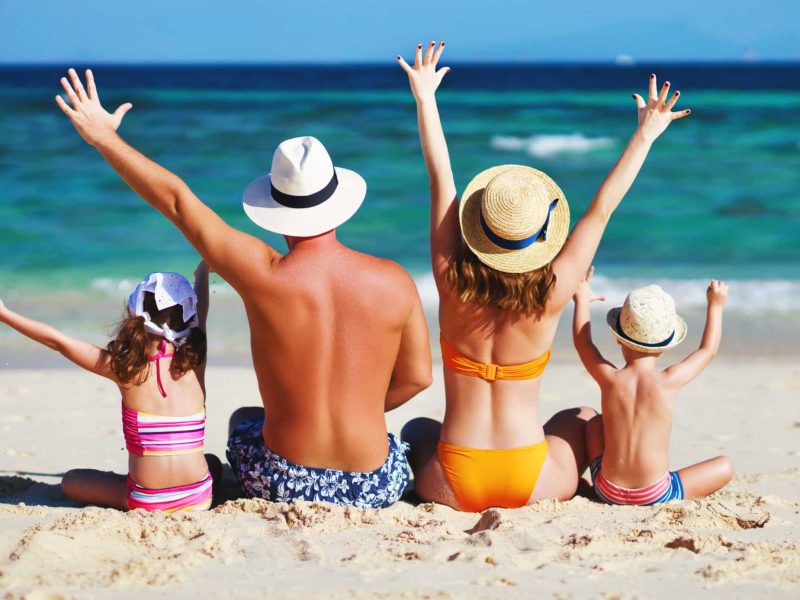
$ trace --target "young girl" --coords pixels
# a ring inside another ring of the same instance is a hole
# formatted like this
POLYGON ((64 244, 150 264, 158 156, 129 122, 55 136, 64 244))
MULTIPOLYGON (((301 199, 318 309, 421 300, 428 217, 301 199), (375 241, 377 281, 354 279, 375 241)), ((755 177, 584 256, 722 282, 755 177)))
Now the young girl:
POLYGON ((61 486, 67 496, 79 502, 125 510, 139 508, 147 510, 182 511, 207 510, 212 503, 212 479, 208 463, 218 464, 216 457, 203 455, 205 423, 205 395, 204 378, 206 355, 205 325, 208 309, 208 269, 202 261, 195 270, 195 288, 178 273, 152 273, 139 284, 129 299, 125 316, 117 327, 115 337, 104 349, 66 335, 50 326, 13 312, 0 301, 0 320, 26 336, 59 352, 79 366, 114 381, 120 389, 123 427, 129 458, 129 472, 127 476, 90 469, 73 469, 65 474, 61 486))

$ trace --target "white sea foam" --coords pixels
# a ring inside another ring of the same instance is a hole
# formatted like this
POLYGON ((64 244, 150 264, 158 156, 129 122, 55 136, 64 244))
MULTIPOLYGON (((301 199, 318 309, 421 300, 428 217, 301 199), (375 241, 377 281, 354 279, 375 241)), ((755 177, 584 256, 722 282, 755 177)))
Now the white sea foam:
MULTIPOLYGON (((745 312, 767 311, 772 312, 787 312, 800 311, 800 281, 773 279, 766 280, 746 279, 726 280, 730 288, 728 309, 745 312)), ((709 279, 673 279, 613 278, 596 275, 593 282, 594 291, 605 296, 607 305, 620 305, 630 290, 650 284, 657 284, 674 297, 679 309, 703 308, 706 304, 706 291, 709 279)), ((127 279, 97 278, 91 282, 91 290, 111 296, 123 296, 132 292, 138 281, 127 279)), ((416 273, 414 277, 425 310, 430 312, 438 309, 438 294, 432 273, 416 273)), ((236 292, 223 281, 211 285, 211 294, 232 295, 236 292)))
MULTIPOLYGON (((800 281, 782 280, 727 280, 729 287, 729 299, 726 309, 740 312, 800 312, 800 281)), ((688 310, 706 307, 706 290, 710 281, 706 279, 654 279, 650 280, 631 278, 620 279, 597 276, 593 280, 593 291, 605 297, 607 306, 620 306, 630 290, 650 284, 657 284, 674 297, 679 310, 688 310)), ((438 296, 432 274, 428 273, 414 276, 426 312, 433 313, 438 309, 438 296)))
MULTIPOLYGON (((139 281, 131 279, 117 279, 104 277, 102 278, 96 278, 91 281, 90 286, 92 290, 98 292, 109 295, 126 295, 132 293, 139 281)), ((223 281, 210 284, 210 292, 213 294, 230 294, 234 293, 233 289, 223 281)))
POLYGON ((599 137, 593 138, 587 137, 580 133, 570 134, 548 134, 534 135, 526 138, 513 136, 504 136, 496 135, 491 138, 490 143, 493 149, 504 151, 524 151, 537 158, 546 158, 561 154, 581 154, 594 150, 612 147, 615 143, 614 138, 606 137, 599 137))

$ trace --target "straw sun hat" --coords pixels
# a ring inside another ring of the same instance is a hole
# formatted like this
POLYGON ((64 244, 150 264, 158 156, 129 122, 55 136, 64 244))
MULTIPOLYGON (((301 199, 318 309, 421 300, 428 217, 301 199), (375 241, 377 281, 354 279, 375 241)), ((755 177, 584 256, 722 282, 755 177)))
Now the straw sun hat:
POLYGON ((534 270, 547 264, 558 254, 566 239, 569 229, 569 207, 562 191, 551 178, 541 171, 522 165, 500 165, 481 172, 466 186, 460 206, 460 223, 465 242, 481 262, 496 270, 508 273, 521 273, 534 270))
POLYGON ((622 307, 613 308, 607 314, 607 322, 613 333, 622 344, 639 351, 649 353, 657 353, 676 346, 685 338, 687 331, 686 322, 676 312, 674 299, 656 284, 630 291, 622 307))

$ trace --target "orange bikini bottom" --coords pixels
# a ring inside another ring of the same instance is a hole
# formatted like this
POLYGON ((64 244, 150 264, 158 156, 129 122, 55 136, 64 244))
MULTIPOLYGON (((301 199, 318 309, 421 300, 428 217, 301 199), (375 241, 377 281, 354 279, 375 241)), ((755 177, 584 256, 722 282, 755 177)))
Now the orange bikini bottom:
POLYGON ((517 508, 527 504, 536 485, 548 451, 547 441, 545 440, 534 445, 507 449, 478 449, 456 446, 439 441, 437 450, 439 461, 462 510, 469 512, 478 512, 490 507, 517 508))

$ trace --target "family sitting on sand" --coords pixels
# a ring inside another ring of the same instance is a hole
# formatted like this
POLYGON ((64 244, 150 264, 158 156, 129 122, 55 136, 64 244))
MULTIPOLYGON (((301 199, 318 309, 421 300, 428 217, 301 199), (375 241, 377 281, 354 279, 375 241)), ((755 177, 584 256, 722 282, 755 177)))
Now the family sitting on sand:
POLYGON ((416 101, 422 150, 430 178, 431 202, 430 235, 432 267, 440 299, 439 318, 446 398, 444 422, 419 417, 406 424, 399 440, 386 430, 385 413, 403 404, 431 384, 431 354, 427 324, 414 281, 397 263, 352 251, 336 240, 336 229, 354 215, 365 198, 367 183, 355 172, 335 166, 324 147, 315 137, 290 138, 277 146, 269 173, 254 180, 244 191, 244 211, 258 226, 284 236, 289 250, 285 256, 257 238, 230 227, 173 174, 132 148, 116 132, 130 103, 110 114, 102 107, 91 71, 86 71, 86 87, 72 68, 61 83, 69 100, 55 99, 85 141, 95 148, 135 192, 174 223, 202 257, 193 285, 176 273, 152 273, 131 294, 116 336, 104 349, 73 338, 0 305, 0 321, 118 384, 129 464, 128 476, 86 469, 69 470, 61 484, 66 495, 82 503, 128 509, 177 511, 209 509, 222 464, 204 453, 206 336, 209 270, 217 273, 241 295, 249 321, 252 357, 264 407, 239 409, 231 415, 227 459, 246 496, 276 501, 315 500, 366 508, 388 507, 403 495, 413 470, 416 495, 464 511, 520 507, 546 498, 569 499, 576 493, 582 474, 589 468, 597 499, 612 504, 649 504, 706 495, 719 489, 733 477, 730 460, 721 456, 671 473, 667 460, 674 395, 707 366, 719 348, 727 286, 713 280, 709 287, 707 322, 699 349, 682 361, 660 371, 658 357, 684 340, 687 327, 670 296, 655 285, 631 291, 622 307, 611 309, 606 319, 620 346, 625 365, 617 369, 592 343, 588 305, 599 298, 591 291, 591 263, 610 218, 634 181, 654 141, 675 121, 691 111, 672 112, 680 95, 650 76, 648 101, 635 94, 639 126, 589 206, 570 233, 570 208, 559 186, 543 172, 526 166, 500 165, 481 172, 467 185, 459 201, 434 94, 449 69, 437 67, 445 43, 417 47, 413 67, 398 56, 416 101), (573 339, 584 366, 600 387, 602 415, 587 406, 562 411, 542 424, 538 412, 539 390, 560 316, 572 298, 574 305, 573 339))

